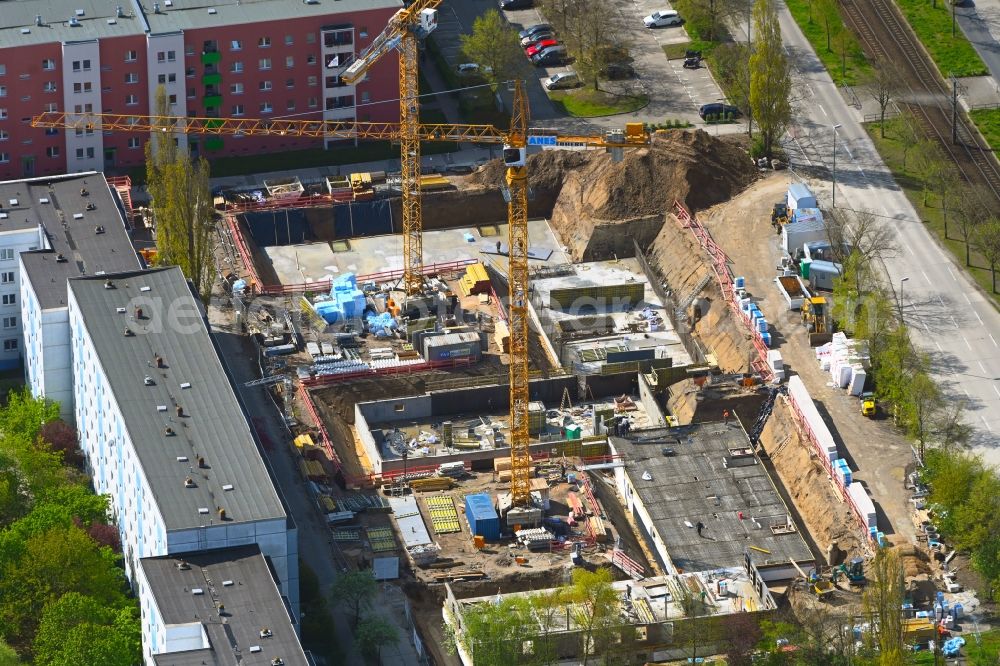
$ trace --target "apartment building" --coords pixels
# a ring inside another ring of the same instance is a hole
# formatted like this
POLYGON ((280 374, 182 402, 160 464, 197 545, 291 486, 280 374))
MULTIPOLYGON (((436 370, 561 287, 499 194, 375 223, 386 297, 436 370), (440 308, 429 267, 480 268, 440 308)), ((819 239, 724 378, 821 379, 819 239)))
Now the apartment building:
MULTIPOLYGON (((45 111, 150 114, 155 108, 156 89, 163 84, 172 116, 243 117, 391 121, 398 118, 398 58, 391 55, 381 61, 356 85, 344 85, 339 77, 356 56, 371 43, 402 4, 400 0, 179 0, 100 2, 93 0, 22 0, 4 3, 0 16, 0 180, 89 171, 113 171, 143 164, 146 134, 87 129, 64 130, 31 128, 30 118, 45 111)), ((334 139, 279 137, 180 135, 177 140, 195 154, 210 158, 325 147, 335 144, 334 139)))
POLYGON ((141 599, 147 592, 135 573, 142 558, 177 555, 256 543, 274 571, 283 596, 297 616, 298 602, 297 530, 276 487, 248 417, 208 329, 203 310, 178 267, 70 279, 68 301, 75 418, 80 440, 95 491, 110 496, 110 505, 121 535, 126 573, 141 599))

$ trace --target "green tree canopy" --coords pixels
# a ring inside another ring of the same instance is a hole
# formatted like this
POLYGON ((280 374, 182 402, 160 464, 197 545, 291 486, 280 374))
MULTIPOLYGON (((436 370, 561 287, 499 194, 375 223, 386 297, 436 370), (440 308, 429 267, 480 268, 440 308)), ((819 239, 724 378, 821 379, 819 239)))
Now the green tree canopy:
POLYGON ((524 58, 516 31, 512 30, 496 9, 490 9, 484 14, 475 18, 471 34, 464 34, 460 36, 462 53, 469 61, 479 65, 481 75, 493 85, 516 78, 519 72, 524 66, 524 58))
POLYGON ((382 648, 397 643, 399 639, 399 634, 396 627, 381 615, 367 617, 359 623, 355 635, 356 640, 363 655, 368 658, 378 658, 382 648))
POLYGON ((750 58, 750 107, 761 131, 763 154, 768 157, 772 156, 775 144, 784 132, 791 118, 791 110, 789 98, 791 91, 790 67, 783 48, 778 18, 771 0, 756 0, 753 11, 754 33, 753 49, 750 58))
POLYGON ((377 584, 371 570, 361 570, 341 574, 337 576, 331 589, 331 595, 334 600, 347 604, 353 613, 353 623, 356 628, 360 619, 362 610, 370 606, 377 591, 377 584))
POLYGON ((131 666, 141 661, 141 634, 134 606, 110 607, 95 599, 72 591, 47 605, 42 615, 34 645, 35 665, 40 666, 74 666, 78 664, 100 664, 104 666, 131 666))

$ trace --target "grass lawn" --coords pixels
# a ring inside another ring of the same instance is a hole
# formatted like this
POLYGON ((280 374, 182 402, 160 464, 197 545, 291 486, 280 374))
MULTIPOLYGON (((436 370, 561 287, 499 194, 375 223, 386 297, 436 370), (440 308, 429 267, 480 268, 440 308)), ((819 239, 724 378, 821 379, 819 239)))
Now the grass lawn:
POLYGON ((785 0, 793 17, 836 84, 840 86, 858 86, 872 69, 854 35, 847 30, 839 13, 831 23, 831 32, 830 49, 827 48, 826 26, 812 0, 785 0), (847 35, 846 69, 838 35, 841 31, 847 35))
MULTIPOLYGON (((880 138, 878 123, 867 124, 866 128, 881 156, 892 172, 898 184, 902 187, 921 220, 937 235, 939 241, 951 251, 960 266, 964 264, 965 246, 961 239, 956 225, 949 223, 949 238, 945 239, 944 228, 945 216, 937 196, 933 194, 929 195, 927 207, 923 205, 923 185, 913 166, 916 161, 912 149, 907 157, 907 169, 903 169, 903 152, 898 137, 897 128, 901 119, 886 120, 886 138, 880 138)), ((991 273, 987 262, 973 249, 971 256, 972 266, 965 269, 983 289, 986 293, 990 293, 992 288, 991 273)), ((1000 302, 1000 295, 993 294, 994 301, 1000 302)), ((956 213, 949 211, 948 220, 952 219, 956 213)))
POLYGON ((953 75, 960 77, 985 75, 989 73, 985 65, 960 29, 952 37, 952 23, 951 6, 947 0, 938 0, 936 9, 929 0, 895 0, 916 34, 944 76, 953 75))
MULTIPOLYGON (((997 663, 995 655, 1000 654, 1000 630, 991 630, 980 635, 981 643, 977 644, 974 634, 968 633, 962 634, 966 641, 961 653, 966 659, 964 663, 968 666, 992 666, 997 663)), ((930 666, 935 665, 934 652, 926 651, 912 654, 912 659, 909 663, 918 666, 930 666)))
POLYGON ((551 92, 550 96, 555 106, 562 112, 575 117, 592 117, 607 116, 636 111, 646 106, 649 100, 647 95, 617 95, 600 90, 594 90, 590 86, 570 91, 551 92))
POLYGON ((1000 152, 1000 108, 993 109, 983 109, 971 111, 969 114, 971 118, 985 138, 988 144, 995 153, 1000 152))

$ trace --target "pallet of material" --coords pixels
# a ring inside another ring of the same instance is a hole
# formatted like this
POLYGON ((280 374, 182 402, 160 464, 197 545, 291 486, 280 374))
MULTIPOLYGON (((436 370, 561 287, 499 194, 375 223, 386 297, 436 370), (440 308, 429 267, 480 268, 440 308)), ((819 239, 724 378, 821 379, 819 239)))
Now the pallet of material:
POLYGON ((384 552, 396 550, 396 542, 391 528, 382 527, 376 528, 367 528, 367 535, 371 548, 373 552, 384 552))
POLYGON ((455 483, 454 479, 447 477, 431 477, 427 478, 410 480, 410 487, 413 491, 420 492, 428 492, 445 490, 449 490, 453 487, 455 483))
POLYGON ((607 531, 603 519, 598 516, 593 516, 589 518, 590 530, 599 543, 603 543, 607 541, 607 531))
POLYGON ((485 572, 474 570, 461 570, 459 571, 453 571, 434 575, 434 579, 440 582, 448 582, 463 579, 480 579, 486 577, 485 572))
POLYGON ((495 458, 493 462, 494 466, 494 471, 499 472, 509 470, 511 469, 511 457, 506 457, 504 458, 495 458))
POLYGON ((465 272, 459 282, 459 289, 464 296, 488 294, 490 290, 490 280, 485 268, 480 262, 467 267, 465 272))
POLYGON ((331 497, 327 495, 320 495, 318 499, 321 510, 325 513, 331 513, 336 511, 337 506, 335 500, 331 497))
MULTIPOLYGON (((509 483, 513 472, 509 469, 497 472, 497 481, 500 483, 509 483)), ((529 477, 534 476, 535 472, 534 466, 529 468, 529 477)))
POLYGON ((316 447, 314 441, 309 433, 303 433, 295 438, 293 441, 294 445, 300 450, 316 447))
POLYGON ((509 353, 510 349, 510 338, 509 329, 506 322, 497 320, 495 324, 495 328, 493 334, 494 340, 498 348, 504 353, 509 353))
POLYGON ((461 532, 462 530, 452 496, 436 496, 425 499, 433 530, 438 534, 461 532))
POLYGON ((426 174, 421 176, 420 190, 425 191, 430 191, 448 189, 452 187, 452 185, 448 179, 438 174, 426 174))
POLYGON ((325 479, 326 475, 322 464, 319 461, 299 459, 299 468, 302 475, 306 478, 316 481, 321 481, 325 479))

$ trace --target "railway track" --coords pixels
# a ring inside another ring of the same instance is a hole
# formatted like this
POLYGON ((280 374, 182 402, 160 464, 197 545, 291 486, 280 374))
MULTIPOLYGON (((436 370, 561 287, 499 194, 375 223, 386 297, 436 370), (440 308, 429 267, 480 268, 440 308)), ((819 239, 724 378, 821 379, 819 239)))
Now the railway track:
POLYGON ((982 145, 977 132, 959 115, 954 129, 956 142, 951 143, 953 124, 949 92, 933 64, 920 47, 918 40, 892 0, 841 0, 847 21, 860 39, 863 48, 871 59, 883 62, 895 62, 903 77, 903 83, 913 101, 900 102, 914 114, 926 135, 936 140, 967 182, 982 184, 990 189, 1000 202, 1000 167, 989 148, 982 145))

